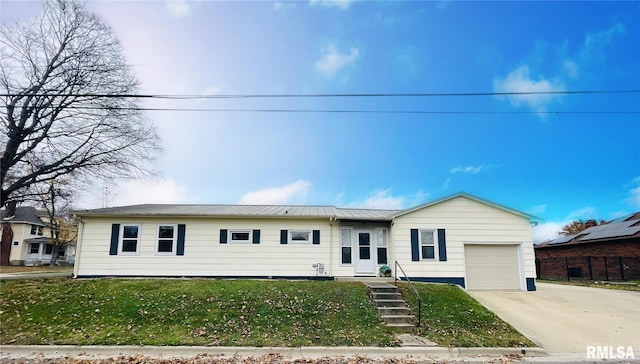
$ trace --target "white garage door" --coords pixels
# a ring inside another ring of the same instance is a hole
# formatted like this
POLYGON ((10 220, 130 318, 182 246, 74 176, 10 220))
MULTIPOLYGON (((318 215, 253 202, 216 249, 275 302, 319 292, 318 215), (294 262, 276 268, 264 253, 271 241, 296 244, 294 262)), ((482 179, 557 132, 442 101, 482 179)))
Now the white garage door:
POLYGON ((494 289, 496 290, 521 289, 520 284, 520 272, 517 245, 465 245, 466 285, 467 289, 486 290, 494 289))

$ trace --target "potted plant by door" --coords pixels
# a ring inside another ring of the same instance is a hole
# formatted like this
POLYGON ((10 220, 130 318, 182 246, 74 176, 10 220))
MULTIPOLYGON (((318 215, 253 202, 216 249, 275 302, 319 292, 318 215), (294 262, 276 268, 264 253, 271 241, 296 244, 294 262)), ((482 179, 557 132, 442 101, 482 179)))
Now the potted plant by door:
POLYGON ((390 277, 391 275, 391 269, 390 267, 386 265, 383 265, 379 267, 379 272, 381 277, 390 277))

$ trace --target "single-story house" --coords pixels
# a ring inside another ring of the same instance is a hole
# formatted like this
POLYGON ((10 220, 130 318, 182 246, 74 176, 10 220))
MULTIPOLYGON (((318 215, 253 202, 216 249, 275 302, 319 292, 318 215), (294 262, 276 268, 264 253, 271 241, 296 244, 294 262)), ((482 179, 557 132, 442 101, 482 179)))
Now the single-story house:
MULTIPOLYGON (((54 247, 50 235, 50 230, 46 223, 47 219, 46 213, 38 210, 32 206, 13 206, 7 209, 0 210, 0 218, 3 222, 2 229, 4 229, 4 223, 8 223, 11 228, 12 235, 8 261, 10 265, 24 265, 29 266, 50 264, 54 247)), ((58 247, 58 262, 72 264, 75 257, 75 245, 71 244, 66 244, 58 247)))
POLYGON ((535 245, 536 264, 539 278, 567 280, 573 278, 587 280, 619 280, 640 279, 640 211, 608 222, 604 224, 590 227, 576 234, 564 236, 542 243, 535 245))
POLYGON ((500 289, 535 290, 535 267, 531 226, 533 216, 465 193, 461 193, 406 210, 388 210, 289 205, 284 206, 210 205, 158 205, 150 204, 77 211, 76 216, 80 221, 77 256, 74 271, 76 277, 130 276, 141 277, 221 277, 300 278, 368 277, 378 275, 380 266, 386 265, 394 269, 396 260, 411 280, 454 283, 469 289, 500 289))

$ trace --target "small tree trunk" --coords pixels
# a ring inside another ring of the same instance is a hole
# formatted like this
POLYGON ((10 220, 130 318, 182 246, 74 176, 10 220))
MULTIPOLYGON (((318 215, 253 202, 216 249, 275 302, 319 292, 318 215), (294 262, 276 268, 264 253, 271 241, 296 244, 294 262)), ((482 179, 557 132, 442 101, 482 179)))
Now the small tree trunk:
POLYGON ((10 258, 11 246, 13 238, 13 233, 11 225, 9 222, 4 222, 2 225, 2 234, 0 246, 0 265, 4 266, 8 266, 10 262, 10 258))

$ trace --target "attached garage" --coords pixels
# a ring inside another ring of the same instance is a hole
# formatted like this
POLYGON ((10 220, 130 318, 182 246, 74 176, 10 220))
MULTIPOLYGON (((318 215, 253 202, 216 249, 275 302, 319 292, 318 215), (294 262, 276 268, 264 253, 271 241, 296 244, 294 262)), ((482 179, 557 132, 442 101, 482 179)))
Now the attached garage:
POLYGON ((469 244, 465 244, 464 248, 466 277, 466 288, 472 290, 521 290, 520 261, 518 254, 518 245, 513 245, 469 244))

